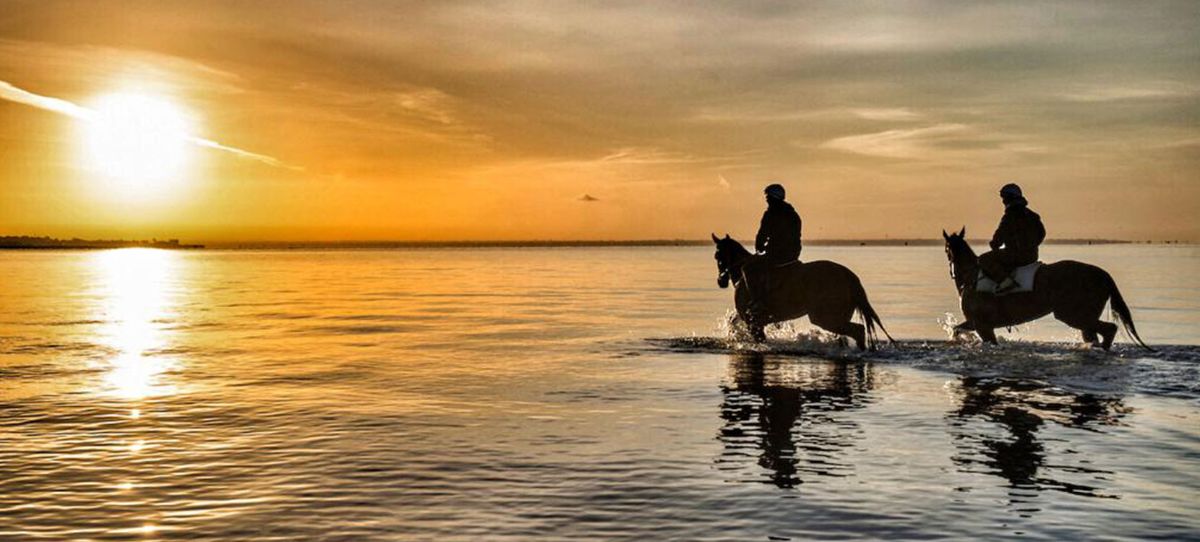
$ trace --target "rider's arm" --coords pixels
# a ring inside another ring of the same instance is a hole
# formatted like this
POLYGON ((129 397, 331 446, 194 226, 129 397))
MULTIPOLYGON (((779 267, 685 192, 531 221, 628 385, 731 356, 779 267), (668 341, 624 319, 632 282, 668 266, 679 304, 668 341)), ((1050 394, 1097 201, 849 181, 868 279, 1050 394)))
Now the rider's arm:
POLYGON ((994 233, 989 245, 992 250, 998 250, 1005 244, 1008 237, 1008 228, 1010 220, 1007 212, 1002 218, 998 227, 994 233))
POLYGON ((764 251, 770 236, 770 217, 768 213, 764 213, 760 222, 760 226, 755 243, 755 251, 760 253, 764 251))

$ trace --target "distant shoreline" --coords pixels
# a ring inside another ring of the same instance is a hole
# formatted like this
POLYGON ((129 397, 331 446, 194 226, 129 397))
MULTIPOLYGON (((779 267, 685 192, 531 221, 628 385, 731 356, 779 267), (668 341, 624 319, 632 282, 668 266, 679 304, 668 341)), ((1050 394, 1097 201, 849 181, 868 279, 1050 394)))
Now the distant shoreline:
POLYGON ((205 245, 180 243, 178 239, 156 240, 88 240, 75 238, 71 239, 59 239, 47 237, 12 236, 0 236, 0 249, 9 250, 78 250, 132 248, 181 249, 203 249, 205 245))
MULTIPOLYGON (((548 248, 629 247, 683 247, 712 245, 709 239, 693 240, 674 239, 658 240, 568 241, 564 240, 492 241, 270 241, 220 242, 205 244, 186 244, 176 239, 162 240, 91 240, 75 239, 63 240, 44 237, 0 237, 0 250, 81 250, 131 248, 181 249, 256 250, 359 249, 460 248, 548 248)), ((856 247, 915 247, 942 246, 942 239, 819 239, 803 241, 805 246, 856 247)), ((1049 239, 1045 245, 1114 245, 1118 244, 1157 245, 1188 245, 1193 243, 1174 241, 1160 241, 1156 242, 1100 239, 1049 239)), ((972 244, 986 247, 987 239, 972 239, 972 244)))

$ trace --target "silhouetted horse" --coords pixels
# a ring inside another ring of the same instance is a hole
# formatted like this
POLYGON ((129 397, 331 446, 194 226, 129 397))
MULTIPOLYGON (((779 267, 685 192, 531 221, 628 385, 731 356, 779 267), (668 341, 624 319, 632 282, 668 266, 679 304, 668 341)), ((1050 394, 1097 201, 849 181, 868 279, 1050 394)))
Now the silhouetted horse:
POLYGON ((818 261, 790 264, 770 270, 774 277, 769 281, 777 285, 768 293, 759 293, 764 298, 756 315, 750 313, 750 293, 747 288, 743 268, 755 256, 728 235, 720 239, 713 233, 712 238, 717 247, 715 258, 717 262, 719 287, 726 288, 732 280, 735 287, 735 307, 740 319, 747 324, 755 341, 765 341, 764 325, 795 319, 807 315, 813 324, 831 332, 853 338, 860 351, 876 345, 875 329, 876 325, 893 342, 870 303, 859 278, 845 266, 829 261, 818 261), (864 326, 851 321, 856 310, 862 315, 864 326))
POLYGON ((1047 458, 1059 447, 1046 447, 1038 433, 1048 423, 1097 431, 1096 426, 1117 425, 1128 410, 1122 398, 1072 392, 1044 382, 1017 379, 964 376, 960 379, 959 407, 952 412, 950 425, 957 453, 950 458, 965 472, 980 472, 979 466, 984 466, 983 472, 1007 479, 1009 487, 1022 489, 1010 503, 1027 502, 1027 491, 1057 490, 1084 497, 1111 497, 1101 484, 1110 479, 1112 473, 1097 467, 1092 459, 1072 459, 1067 456, 1047 458), (1007 431, 998 434, 994 428, 963 422, 972 418, 990 421, 1007 431))
POLYGON ((1052 313, 1059 320, 1074 328, 1081 330, 1084 341, 1109 349, 1117 332, 1116 324, 1100 320, 1105 304, 1111 301, 1112 309, 1131 337, 1144 348, 1151 350, 1138 336, 1130 311, 1111 276, 1101 268, 1088 264, 1067 260, 1041 266, 1036 273, 1032 292, 1010 294, 999 296, 976 292, 978 269, 978 258, 965 239, 965 228, 954 234, 943 233, 952 276, 960 296, 961 308, 966 321, 955 327, 955 333, 975 331, 983 341, 995 344, 997 340, 994 332, 995 328, 1008 327, 1028 322, 1052 313))
POLYGON ((863 409, 875 384, 875 369, 870 363, 830 363, 822 361, 810 362, 788 359, 767 359, 762 353, 750 351, 729 356, 730 379, 721 385, 722 398, 721 417, 725 423, 717 437, 724 445, 724 451, 717 462, 732 466, 742 464, 753 452, 758 454, 758 465, 769 471, 769 482, 781 488, 792 488, 804 483, 804 478, 823 476, 842 476, 854 467, 843 456, 861 436, 861 430, 852 418, 841 419, 836 413, 863 409))

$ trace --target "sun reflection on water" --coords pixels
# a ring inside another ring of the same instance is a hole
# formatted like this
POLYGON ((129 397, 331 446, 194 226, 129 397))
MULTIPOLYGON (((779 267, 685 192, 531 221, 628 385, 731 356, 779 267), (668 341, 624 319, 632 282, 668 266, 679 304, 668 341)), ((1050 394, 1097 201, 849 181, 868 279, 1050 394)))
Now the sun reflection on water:
POLYGON ((97 341, 114 352, 108 359, 104 380, 104 392, 126 399, 133 400, 173 393, 176 387, 163 381, 162 375, 174 367, 175 361, 162 353, 168 345, 169 332, 166 328, 174 313, 177 293, 173 286, 179 270, 179 254, 164 250, 134 248, 99 252, 93 255, 93 265, 98 275, 97 292, 100 298, 97 320, 105 321, 97 341))

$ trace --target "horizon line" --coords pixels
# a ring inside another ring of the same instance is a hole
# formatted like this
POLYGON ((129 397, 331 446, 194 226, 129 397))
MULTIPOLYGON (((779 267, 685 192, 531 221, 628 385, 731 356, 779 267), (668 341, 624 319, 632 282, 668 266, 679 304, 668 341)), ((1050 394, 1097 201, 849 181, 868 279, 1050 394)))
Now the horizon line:
MULTIPOLYGON (((63 239, 46 236, 12 236, 0 235, 0 248, 115 248, 122 245, 135 246, 160 245, 160 248, 170 248, 171 243, 183 248, 372 248, 422 248, 520 247, 689 246, 704 246, 712 242, 709 238, 694 239, 672 238, 644 239, 543 239, 487 240, 472 239, 452 240, 210 240, 184 242, 178 239, 84 239, 76 237, 63 239)), ((935 237, 927 238, 825 238, 804 240, 804 244, 812 246, 939 246, 943 241, 935 237)), ((1129 244, 1197 244, 1195 240, 1143 240, 1100 238, 1050 238, 1043 243, 1049 245, 1129 244)), ((987 238, 968 238, 969 243, 987 243, 987 238)))

